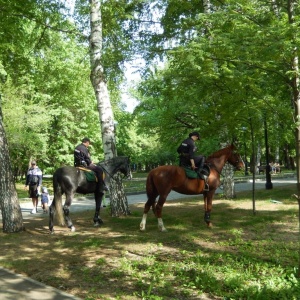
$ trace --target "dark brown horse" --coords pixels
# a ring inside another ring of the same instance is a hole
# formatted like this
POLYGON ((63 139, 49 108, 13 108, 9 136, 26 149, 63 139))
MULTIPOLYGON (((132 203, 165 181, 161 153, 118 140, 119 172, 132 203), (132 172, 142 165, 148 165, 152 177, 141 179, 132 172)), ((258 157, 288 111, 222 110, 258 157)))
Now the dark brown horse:
POLYGON ((209 156, 206 160, 206 164, 210 167, 210 173, 208 180, 209 190, 205 192, 204 180, 200 179, 191 179, 187 178, 185 171, 182 167, 169 165, 158 167, 149 172, 146 184, 146 191, 148 199, 145 205, 143 217, 140 226, 141 231, 145 230, 147 214, 151 207, 155 215, 158 219, 158 226, 160 231, 166 231, 162 219, 162 209, 169 193, 173 190, 179 193, 189 195, 194 195, 203 194, 204 198, 204 206, 205 212, 204 219, 208 227, 211 226, 210 214, 212 209, 212 201, 216 190, 220 184, 220 174, 226 162, 228 162, 237 169, 245 167, 240 155, 236 151, 235 146, 231 145, 218 151, 209 156), (159 195, 158 201, 156 204, 156 199, 159 195))
MULTIPOLYGON (((53 181, 54 197, 51 205, 49 209, 49 229, 52 234, 54 231, 54 216, 56 211, 57 213, 59 222, 64 226, 65 222, 71 231, 75 231, 75 228, 70 217, 70 213, 69 209, 72 203, 75 193, 86 194, 94 193, 96 206, 94 218, 93 219, 95 226, 101 225, 103 222, 99 216, 102 200, 104 193, 99 191, 97 188, 97 184, 95 180, 88 180, 85 174, 85 172, 77 168, 69 166, 58 168, 53 175, 53 181), (62 197, 65 193, 65 204, 62 207, 62 197)), ((106 176, 105 179, 109 185, 110 178, 112 178, 115 173, 119 172, 123 173, 125 177, 131 178, 130 162, 128 157, 120 156, 101 162, 98 164, 103 170, 106 176)))

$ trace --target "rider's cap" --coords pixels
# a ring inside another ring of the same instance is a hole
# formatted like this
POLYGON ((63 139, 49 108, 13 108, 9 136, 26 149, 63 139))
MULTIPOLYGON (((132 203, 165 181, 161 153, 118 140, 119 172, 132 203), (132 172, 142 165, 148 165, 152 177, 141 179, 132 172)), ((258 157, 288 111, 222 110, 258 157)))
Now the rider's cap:
POLYGON ((31 165, 36 165, 36 161, 34 160, 32 160, 31 163, 31 165))
POLYGON ((90 139, 86 137, 85 136, 82 140, 82 144, 83 143, 89 142, 90 144, 90 139))
POLYGON ((195 131, 195 132, 190 133, 189 136, 189 137, 196 136, 197 136, 199 140, 200 138, 200 134, 199 133, 195 131))

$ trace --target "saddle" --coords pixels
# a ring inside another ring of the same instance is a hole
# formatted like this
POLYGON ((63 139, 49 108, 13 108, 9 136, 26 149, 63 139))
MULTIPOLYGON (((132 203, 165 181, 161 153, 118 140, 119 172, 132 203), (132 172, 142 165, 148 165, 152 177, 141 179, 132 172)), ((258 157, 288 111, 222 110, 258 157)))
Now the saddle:
POLYGON ((189 167, 183 166, 184 169, 187 177, 191 179, 201 179, 205 181, 205 186, 204 190, 207 191, 209 190, 209 187, 207 181, 208 176, 209 178, 210 172, 210 168, 208 165, 204 165, 202 169, 199 171, 198 172, 194 170, 189 167))
POLYGON ((210 169, 208 165, 204 165, 201 171, 199 172, 198 172, 194 170, 187 166, 183 166, 184 169, 187 177, 191 179, 197 179, 195 178, 204 179, 203 176, 203 175, 208 177, 210 174, 210 169))
POLYGON ((83 171, 86 177, 86 180, 90 182, 98 182, 98 179, 94 171, 91 170, 84 167, 75 167, 78 169, 83 171))
POLYGON ((194 170, 190 168, 186 167, 183 167, 185 171, 187 177, 191 179, 195 179, 200 178, 198 173, 194 170))

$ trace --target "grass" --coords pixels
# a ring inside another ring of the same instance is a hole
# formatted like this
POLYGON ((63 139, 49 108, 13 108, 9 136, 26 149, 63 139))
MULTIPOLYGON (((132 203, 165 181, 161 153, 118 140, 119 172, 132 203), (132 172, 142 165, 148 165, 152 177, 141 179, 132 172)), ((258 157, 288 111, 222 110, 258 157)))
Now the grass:
POLYGON ((93 227, 92 220, 93 212, 70 213, 77 230, 74 234, 64 227, 55 226, 55 234, 49 236, 47 228, 48 218, 39 214, 33 218, 25 220, 26 231, 11 235, 0 233, 1 252, 0 265, 87 300, 105 299, 168 299, 284 299, 293 300, 300 299, 300 283, 297 277, 299 261, 298 202, 290 196, 296 192, 296 185, 256 191, 256 214, 252 210, 251 192, 238 193, 236 200, 225 200, 215 197, 212 214, 213 228, 208 230, 203 221, 203 212, 202 197, 189 198, 178 201, 167 201, 164 208, 164 223, 169 232, 161 233, 157 231, 157 222, 152 213, 148 216, 146 232, 140 233, 139 228, 144 204, 131 205, 132 216, 117 218, 110 217, 107 209, 100 212, 105 224, 101 227, 93 227), (269 200, 274 199, 283 203, 274 203, 269 200))

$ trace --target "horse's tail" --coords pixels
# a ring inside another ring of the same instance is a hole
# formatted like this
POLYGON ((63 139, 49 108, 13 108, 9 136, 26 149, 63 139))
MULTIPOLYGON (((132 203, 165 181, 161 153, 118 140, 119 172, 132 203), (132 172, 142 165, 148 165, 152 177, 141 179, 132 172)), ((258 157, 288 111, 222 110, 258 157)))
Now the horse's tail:
POLYGON ((148 175, 146 182, 146 192, 148 200, 150 199, 154 199, 154 203, 156 198, 158 194, 158 193, 157 189, 153 180, 153 175, 151 171, 148 175))
POLYGON ((55 208, 55 210, 57 213, 57 219, 60 225, 61 224, 63 227, 65 224, 64 215, 62 207, 62 191, 61 186, 58 181, 57 178, 58 174, 54 173, 53 178, 53 184, 54 196, 53 200, 52 205, 54 204, 55 208))

